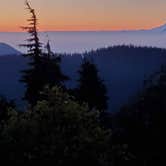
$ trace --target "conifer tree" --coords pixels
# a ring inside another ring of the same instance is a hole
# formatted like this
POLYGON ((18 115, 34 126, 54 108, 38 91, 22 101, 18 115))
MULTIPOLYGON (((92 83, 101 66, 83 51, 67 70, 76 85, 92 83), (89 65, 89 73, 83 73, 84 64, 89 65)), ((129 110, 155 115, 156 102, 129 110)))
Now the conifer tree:
POLYGON ((48 41, 47 46, 47 54, 43 53, 41 49, 42 48, 42 44, 39 40, 37 24, 37 17, 35 11, 31 6, 27 0, 26 1, 26 5, 28 10, 31 15, 31 19, 28 19, 29 25, 22 28, 25 30, 29 33, 30 37, 30 38, 27 39, 28 44, 21 44, 20 46, 26 47, 27 49, 27 54, 24 55, 28 57, 29 57, 31 61, 29 64, 30 67, 31 68, 23 71, 22 70, 23 74, 21 81, 25 83, 26 85, 26 90, 25 94, 24 99, 28 101, 29 104, 33 107, 36 103, 41 98, 40 91, 47 85, 52 86, 56 85, 61 86, 63 86, 63 82, 68 79, 68 77, 62 74, 60 67, 61 58, 53 55, 51 51, 50 45, 48 41))
POLYGON ((79 76, 77 92, 76 96, 80 102, 87 102, 90 108, 95 108, 101 111, 106 110, 107 108, 107 102, 108 98, 106 94, 107 92, 106 88, 103 82, 99 77, 97 68, 95 64, 91 61, 86 58, 84 58, 83 62, 79 71, 78 71, 80 76, 79 76))
POLYGON ((25 3, 28 10, 31 15, 31 18, 27 20, 29 23, 29 25, 24 27, 22 27, 22 29, 27 31, 29 33, 30 37, 30 38, 27 39, 28 44, 23 44, 19 45, 27 48, 28 48, 28 54, 27 52, 26 56, 30 56, 33 57, 35 63, 39 63, 36 61, 39 61, 41 54, 41 49, 42 45, 39 40, 38 34, 37 23, 37 17, 35 11, 30 5, 30 3, 26 0, 25 3))

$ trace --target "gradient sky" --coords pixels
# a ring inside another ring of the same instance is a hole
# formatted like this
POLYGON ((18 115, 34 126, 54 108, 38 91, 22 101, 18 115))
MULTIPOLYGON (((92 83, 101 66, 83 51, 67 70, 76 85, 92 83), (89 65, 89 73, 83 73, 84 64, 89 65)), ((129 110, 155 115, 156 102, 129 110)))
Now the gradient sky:
MULTIPOLYGON (((31 4, 36 10, 37 15, 39 20, 39 26, 40 30, 89 30, 101 30, 140 29, 145 29, 157 26, 166 23, 166 0, 30 0, 31 4)), ((26 20, 29 16, 27 11, 25 9, 24 0, 2 0, 0 6, 0 31, 20 31, 19 27, 26 24, 26 20)))

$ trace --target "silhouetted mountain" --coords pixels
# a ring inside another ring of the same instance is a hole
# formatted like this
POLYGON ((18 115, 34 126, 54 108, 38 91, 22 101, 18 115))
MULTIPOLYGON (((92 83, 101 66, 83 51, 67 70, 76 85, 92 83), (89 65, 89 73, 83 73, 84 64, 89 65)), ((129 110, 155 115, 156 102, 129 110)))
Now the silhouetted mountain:
POLYGON ((92 51, 83 55, 77 54, 70 56, 66 56, 63 58, 62 65, 65 74, 69 75, 72 79, 68 84, 69 87, 74 87, 76 83, 78 76, 76 71, 77 71, 81 62, 83 56, 91 56, 91 57, 97 65, 100 73, 100 77, 104 80, 108 90, 108 95, 110 99, 109 102, 110 109, 116 110, 120 106, 126 103, 131 100, 133 100, 133 96, 135 96, 143 87, 143 81, 149 77, 154 72, 159 70, 162 64, 166 63, 166 50, 157 48, 140 47, 128 46, 116 46, 112 47, 106 48, 95 50, 97 51, 92 51))
MULTIPOLYGON (((143 83, 144 79, 147 79, 150 75, 159 70, 161 65, 166 63, 166 50, 157 48, 138 47, 130 46, 116 46, 112 47, 100 49, 83 54, 63 55, 62 62, 62 69, 64 74, 68 75, 71 79, 67 84, 68 87, 76 87, 76 81, 78 78, 78 74, 77 72, 80 66, 83 56, 90 56, 94 62, 97 66, 99 70, 100 77, 104 80, 108 90, 109 102, 109 110, 113 111, 118 109, 121 106, 131 100, 133 100, 133 96, 135 96, 143 87, 143 83)), ((4 56, 0 58, 0 94, 3 94, 11 98, 15 98, 19 99, 23 94, 24 90, 24 86, 19 81, 21 75, 20 71, 26 68, 26 63, 27 65, 26 58, 19 56, 4 56)))
POLYGON ((164 24, 162 25, 151 29, 151 31, 153 31, 156 32, 154 31, 159 32, 165 32, 166 30, 166 24, 164 24))
POLYGON ((0 56, 0 95, 5 96, 10 99, 15 99, 17 103, 17 104, 21 105, 21 99, 23 95, 24 89, 24 85, 19 82, 19 81, 21 77, 21 70, 25 68, 28 61, 26 62, 24 57, 20 56, 0 56))
POLYGON ((9 45, 4 43, 0 43, 0 56, 9 55, 20 55, 21 53, 9 45))

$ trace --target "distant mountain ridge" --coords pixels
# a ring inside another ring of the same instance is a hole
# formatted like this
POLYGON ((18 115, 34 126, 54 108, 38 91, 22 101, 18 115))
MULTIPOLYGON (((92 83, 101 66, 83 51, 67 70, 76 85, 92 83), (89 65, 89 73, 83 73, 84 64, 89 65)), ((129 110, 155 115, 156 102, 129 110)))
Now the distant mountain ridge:
POLYGON ((151 29, 151 31, 161 32, 165 32, 166 30, 166 24, 164 24, 162 25, 151 29))
MULTIPOLYGON (((121 105, 128 103, 131 100, 133 100, 135 95, 142 89, 144 80, 150 77, 150 75, 159 70, 161 65, 166 64, 166 49, 152 48, 144 47, 122 46, 115 46, 113 47, 105 48, 90 52, 85 54, 84 56, 90 56, 97 65, 101 79, 103 79, 107 87, 109 99, 109 111, 117 111, 121 105)), ((17 104, 21 106, 22 102, 21 99, 23 96, 25 88, 25 85, 19 81, 21 77, 21 70, 27 69, 28 59, 21 56, 0 56, 0 94, 7 97, 11 99, 16 99, 17 104)), ((67 55, 62 55, 62 61, 61 65, 63 73, 69 76, 70 80, 66 83, 67 87, 72 88, 77 85, 78 76, 78 72, 77 72, 82 61, 82 54, 73 54, 73 56, 67 55)))
POLYGON ((111 32, 123 32, 121 33, 125 32, 123 33, 128 32, 133 32, 131 33, 138 32, 166 32, 166 23, 155 27, 154 27, 147 29, 133 29, 125 30, 121 29, 123 30, 116 30, 111 32))
POLYGON ((5 43, 0 43, 0 56, 13 55, 21 55, 21 52, 20 52, 14 48, 9 45, 5 43))

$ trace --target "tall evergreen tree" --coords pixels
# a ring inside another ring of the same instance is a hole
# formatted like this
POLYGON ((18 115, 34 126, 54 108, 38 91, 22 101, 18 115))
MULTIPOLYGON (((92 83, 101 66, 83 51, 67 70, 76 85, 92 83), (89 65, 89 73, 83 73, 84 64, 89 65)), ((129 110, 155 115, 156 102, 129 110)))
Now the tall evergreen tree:
POLYGON ((25 94, 24 99, 28 101, 28 103, 32 106, 34 106, 38 100, 40 100, 41 97, 40 92, 46 85, 53 86, 55 85, 62 86, 64 81, 68 79, 69 78, 64 75, 63 75, 60 68, 60 64, 61 58, 56 56, 53 56, 50 47, 49 42, 47 43, 47 47, 48 53, 46 54, 42 52, 41 47, 42 49, 42 45, 39 40, 37 24, 37 17, 35 13, 35 11, 30 5, 28 1, 26 0, 26 5, 31 15, 31 16, 30 20, 28 18, 29 26, 22 28, 25 30, 29 33, 30 37, 31 38, 27 39, 28 44, 21 44, 20 46, 26 47, 28 50, 26 55, 25 56, 29 57, 31 61, 29 64, 31 68, 23 71, 23 75, 21 81, 25 83, 27 88, 25 94))
POLYGON ((82 102, 87 102, 90 108, 95 108, 101 111, 107 109, 107 102, 108 98, 106 94, 107 92, 106 88, 103 82, 99 77, 97 68, 95 64, 91 61, 86 58, 84 58, 84 59, 79 71, 78 71, 80 76, 79 77, 78 83, 78 87, 76 91, 77 92, 76 95, 79 101, 82 102))
POLYGON ((30 37, 30 38, 27 39, 28 44, 23 44, 19 45, 27 48, 28 48, 28 54, 27 52, 26 56, 30 56, 33 57, 35 63, 38 63, 39 60, 41 55, 41 49, 42 45, 39 40, 38 34, 37 21, 37 17, 35 11, 30 5, 28 1, 26 0, 25 3, 28 10, 31 15, 30 19, 26 20, 29 22, 29 25, 24 27, 22 27, 22 29, 27 31, 29 33, 30 37))

